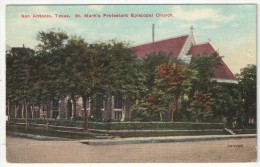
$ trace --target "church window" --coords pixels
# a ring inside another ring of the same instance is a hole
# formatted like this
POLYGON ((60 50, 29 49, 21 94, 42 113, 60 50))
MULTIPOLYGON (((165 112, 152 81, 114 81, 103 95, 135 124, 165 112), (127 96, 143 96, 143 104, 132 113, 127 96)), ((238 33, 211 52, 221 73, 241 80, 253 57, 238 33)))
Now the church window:
POLYGON ((117 109, 122 109, 122 98, 118 96, 115 96, 114 99, 114 108, 117 109))
POLYGON ((117 120, 121 120, 122 118, 122 111, 115 111, 115 118, 113 119, 117 120))

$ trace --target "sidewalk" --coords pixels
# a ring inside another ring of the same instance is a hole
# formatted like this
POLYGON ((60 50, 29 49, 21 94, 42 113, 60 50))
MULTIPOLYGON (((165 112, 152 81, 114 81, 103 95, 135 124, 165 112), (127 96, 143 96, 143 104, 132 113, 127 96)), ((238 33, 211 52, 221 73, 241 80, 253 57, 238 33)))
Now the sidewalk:
MULTIPOLYGON (((80 143, 91 145, 112 145, 127 144, 131 144, 152 143, 158 143, 179 142, 192 142, 201 141, 222 140, 236 139, 251 138, 255 138, 258 136, 255 134, 240 134, 238 135, 210 135, 190 136, 171 136, 151 137, 143 137, 123 138, 107 138, 110 136, 104 136, 104 138, 100 137, 100 139, 89 139, 79 140, 80 143)), ((43 136, 30 134, 13 132, 8 132, 7 135, 10 135, 20 137, 24 137, 39 140, 48 140, 65 141, 72 140, 70 139, 57 137, 43 136)))
POLYGON ((256 138, 257 135, 255 134, 241 134, 239 135, 211 135, 191 136, 175 136, 155 137, 145 137, 127 138, 123 138, 103 139, 96 139, 80 140, 81 143, 91 145, 108 145, 127 144, 131 144, 150 143, 158 143, 177 142, 193 142, 200 141, 219 140, 237 139, 250 138, 256 138))
POLYGON ((45 136, 39 135, 31 134, 16 132, 7 132, 7 136, 8 135, 19 137, 23 137, 37 140, 52 140, 61 141, 65 141, 70 140, 70 139, 58 137, 45 136))

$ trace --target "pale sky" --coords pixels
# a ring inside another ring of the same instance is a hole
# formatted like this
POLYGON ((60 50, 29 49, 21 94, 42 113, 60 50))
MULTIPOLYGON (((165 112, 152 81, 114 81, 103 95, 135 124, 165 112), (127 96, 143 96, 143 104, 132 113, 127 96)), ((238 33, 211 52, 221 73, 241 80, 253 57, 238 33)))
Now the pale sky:
POLYGON ((45 31, 51 28, 59 28, 65 31, 70 35, 78 35, 84 38, 89 43, 96 41, 105 41, 113 39, 130 42, 131 45, 136 45, 152 41, 152 24, 155 24, 155 40, 159 40, 181 35, 189 34, 191 24, 194 28, 194 35, 197 43, 208 42, 209 40, 214 48, 219 51, 220 55, 225 57, 223 59, 233 73, 239 73, 240 69, 244 67, 248 64, 256 64, 256 5, 66 5, 44 5, 42 6, 8 6, 6 9, 6 44, 12 47, 18 47, 24 45, 33 49, 37 44, 36 35, 38 31, 45 31), (22 13, 31 16, 34 14, 51 14, 53 18, 21 18, 22 13), (128 14, 129 18, 105 18, 101 16, 104 14, 128 14), (154 14, 153 18, 130 18, 131 13, 142 14, 154 14), (174 14, 174 17, 166 18, 159 18, 155 17, 156 13, 174 14), (100 14, 101 18, 84 18, 83 14, 100 14), (70 15, 70 18, 54 18, 55 14, 59 14, 70 15), (75 18, 74 14, 80 14, 82 18, 75 18))

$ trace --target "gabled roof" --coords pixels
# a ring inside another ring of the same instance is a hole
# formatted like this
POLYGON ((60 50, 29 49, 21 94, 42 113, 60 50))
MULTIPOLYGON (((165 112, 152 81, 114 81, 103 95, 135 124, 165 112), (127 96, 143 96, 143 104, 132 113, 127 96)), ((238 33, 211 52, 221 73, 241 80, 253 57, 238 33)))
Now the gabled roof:
POLYGON ((233 80, 237 80, 236 78, 231 71, 227 66, 222 59, 223 58, 220 58, 218 63, 211 68, 213 72, 213 77, 217 79, 222 79, 233 80))
MULTIPOLYGON (((145 58, 149 53, 158 52, 164 52, 164 53, 172 55, 172 57, 177 59, 181 51, 185 46, 186 45, 185 43, 189 36, 190 35, 185 35, 181 36, 175 37, 172 38, 154 42, 155 43, 149 43, 133 47, 134 48, 135 52, 139 58, 145 58)), ((219 58, 219 62, 211 68, 213 72, 213 76, 211 76, 215 79, 232 80, 236 80, 236 78, 224 62, 220 56, 219 58)), ((216 52, 215 50, 210 43, 206 42, 208 43, 204 43, 191 46, 187 54, 188 55, 192 55, 191 57, 192 59, 197 58, 203 55, 206 56, 210 56, 216 52)))
POLYGON ((179 55, 183 47, 185 42, 188 37, 188 35, 182 35, 184 36, 174 37, 169 39, 153 42, 155 43, 149 43, 133 47, 138 57, 143 58, 147 56, 147 54, 155 52, 164 52, 164 53, 172 55, 173 58, 177 58, 179 55))
POLYGON ((210 55, 216 52, 214 48, 209 44, 211 43, 205 43, 201 44, 198 44, 191 47, 187 54, 190 55, 192 55, 192 58, 195 58, 201 55, 210 55))
MULTIPOLYGON (((218 56, 218 60, 217 64, 212 67, 211 67, 213 74, 213 78, 218 79, 235 80, 236 80, 236 78, 231 71, 224 62, 220 56, 218 56)), ((202 43, 204 44, 199 44, 191 47, 189 51, 188 50, 188 55, 192 55, 192 59, 197 58, 201 56, 207 55, 209 56, 215 53, 216 52, 214 48, 212 47, 210 43, 202 43)))

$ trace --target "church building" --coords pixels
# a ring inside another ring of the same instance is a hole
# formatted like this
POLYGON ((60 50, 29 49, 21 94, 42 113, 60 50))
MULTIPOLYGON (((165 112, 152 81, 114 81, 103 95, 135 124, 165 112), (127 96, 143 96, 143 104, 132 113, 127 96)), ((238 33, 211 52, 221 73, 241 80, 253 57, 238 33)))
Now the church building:
MULTIPOLYGON (((172 56, 173 58, 181 60, 185 63, 188 64, 194 59, 202 55, 205 56, 212 56, 216 51, 210 43, 211 42, 200 43, 196 43, 193 33, 193 27, 191 27, 191 32, 187 35, 183 35, 157 41, 154 41, 150 43, 143 44, 133 47, 136 55, 141 59, 146 57, 150 53, 163 52, 172 56)), ((131 113, 131 102, 121 101, 123 100, 118 97, 113 96, 108 98, 106 102, 103 102, 102 117, 104 121, 128 121, 133 119, 133 115, 131 113)), ((82 105, 83 102, 81 98, 77 99, 76 108, 76 112, 72 112, 73 105, 70 98, 68 97, 64 98, 59 101, 53 102, 51 112, 51 118, 65 118, 69 119, 75 117, 84 117, 82 105)), ((219 62, 212 67, 213 74, 211 79, 218 82, 231 83, 238 83, 236 78, 220 56, 218 58, 219 62)), ((31 108, 31 117, 45 118, 46 114, 44 107, 37 106, 31 108)), ((90 102, 88 102, 87 105, 89 116, 90 118, 92 115, 90 109, 90 102)), ((16 114, 12 117, 20 117, 24 118, 23 110, 21 117, 16 114)), ((22 48, 18 48, 19 52, 22 48)))
MULTIPOLYGON (((193 33, 193 27, 191 26, 190 34, 184 35, 179 36, 152 42, 150 43, 143 44, 133 47, 136 55, 141 59, 146 57, 150 53, 154 53, 163 52, 170 55, 175 59, 181 60, 185 63, 189 65, 192 60, 197 58, 201 56, 213 56, 216 51, 210 43, 211 42, 200 43, 196 43, 193 33)), ((124 102, 116 97, 111 97, 109 103, 111 104, 109 105, 104 104, 103 106, 110 106, 109 109, 104 107, 103 112, 103 116, 106 115, 106 118, 116 121, 127 121, 132 119, 133 117, 131 113, 131 105, 126 102, 124 102)), ((237 79, 219 55, 217 55, 219 62, 212 67, 212 79, 218 82, 227 83, 238 83, 237 79)))
MULTIPOLYGON (((158 41, 153 42, 139 45, 134 47, 135 52, 139 58, 144 58, 150 53, 159 52, 163 52, 167 54, 170 54, 173 58, 181 60, 188 64, 190 63, 192 59, 195 59, 200 56, 209 56, 213 55, 216 51, 209 42, 201 43, 196 43, 196 41, 193 34, 193 26, 191 26, 191 31, 189 35, 183 35, 158 41)), ((216 80, 218 82, 233 83, 237 83, 237 79, 219 55, 218 58, 219 62, 215 65, 212 67, 213 77, 212 75, 212 80, 216 80)))

